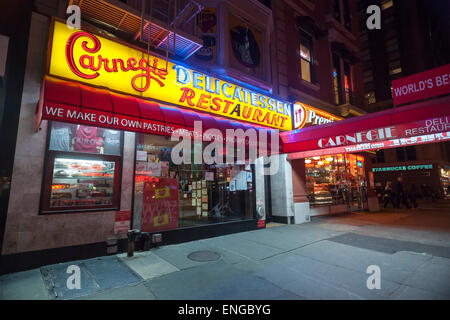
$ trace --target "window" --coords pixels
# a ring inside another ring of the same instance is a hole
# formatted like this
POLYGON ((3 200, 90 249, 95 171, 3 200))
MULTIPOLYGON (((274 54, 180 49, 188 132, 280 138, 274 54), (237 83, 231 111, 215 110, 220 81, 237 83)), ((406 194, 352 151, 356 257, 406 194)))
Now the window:
POLYGON ((333 8, 334 18, 340 23, 344 25, 347 30, 351 31, 351 26, 350 11, 349 4, 348 0, 334 0, 333 4, 333 8))
POLYGON ((301 66, 300 64, 301 70, 301 78, 306 81, 310 82, 314 82, 313 77, 313 54, 312 37, 302 32, 300 43, 300 56, 301 66))
POLYGON ((401 63, 399 60, 397 60, 390 63, 389 64, 389 75, 394 75, 398 74, 402 72, 401 63))
POLYGON ((365 178, 364 163, 364 157, 358 155, 348 154, 335 154, 337 155, 319 156, 305 159, 305 169, 306 191, 309 202, 311 207, 326 206, 344 203, 358 205, 362 195, 360 192, 361 188, 361 181, 365 178))
POLYGON ((350 100, 353 90, 353 84, 352 80, 351 69, 350 64, 346 61, 344 61, 344 80, 345 98, 345 102, 350 102, 350 100))
POLYGON ((336 106, 337 105, 341 104, 341 79, 340 62, 340 58, 337 54, 333 53, 333 93, 336 106))
POLYGON ((398 148, 396 149, 397 161, 405 161, 405 153, 404 148, 398 148))
POLYGON ((338 21, 341 22, 341 15, 340 0, 334 0, 333 5, 334 18, 338 21))
POLYGON ((409 147, 405 147, 397 148, 396 151, 397 157, 397 161, 406 161, 406 160, 410 161, 417 160, 417 157, 416 150, 415 146, 407 146, 409 147))
POLYGON ((344 103, 351 103, 353 95, 353 86, 352 67, 350 63, 342 58, 339 53, 333 52, 332 56, 333 62, 333 89, 334 99, 337 106, 344 103), (341 73, 343 69, 343 75, 341 73))
POLYGON ((383 0, 381 4, 382 10, 385 10, 393 6, 393 1, 391 0, 383 0))
MULTIPOLYGON (((222 222, 254 219, 255 207, 254 192, 254 164, 229 164, 225 163, 221 164, 177 164, 172 161, 171 153, 174 147, 178 142, 170 140, 170 137, 142 134, 137 135, 133 220, 137 223, 134 227, 149 232, 175 229, 179 228, 200 226, 222 222)), ((192 149, 191 160, 193 160, 194 147, 192 149)))
POLYGON ((365 94, 365 99, 367 104, 371 104, 376 103, 376 100, 375 93, 376 92, 372 91, 365 94))
POLYGON ((389 74, 392 75, 400 74, 402 71, 402 69, 403 68, 400 67, 391 69, 390 70, 389 74))
POLYGON ((119 131, 81 125, 53 122, 49 122, 49 140, 46 160, 44 188, 42 195, 43 199, 41 209, 42 213, 92 210, 105 209, 114 209, 119 207, 119 185, 122 147, 123 143, 123 134, 119 131))
POLYGON ((351 31, 351 25, 350 12, 348 0, 342 0, 343 2, 343 12, 344 22, 343 20, 344 25, 347 30, 351 31))
POLYGON ((407 160, 417 160, 416 150, 415 146, 409 146, 405 148, 407 160))
POLYGON ((376 162, 379 163, 384 163, 385 161, 385 154, 384 150, 378 150, 376 153, 376 162))

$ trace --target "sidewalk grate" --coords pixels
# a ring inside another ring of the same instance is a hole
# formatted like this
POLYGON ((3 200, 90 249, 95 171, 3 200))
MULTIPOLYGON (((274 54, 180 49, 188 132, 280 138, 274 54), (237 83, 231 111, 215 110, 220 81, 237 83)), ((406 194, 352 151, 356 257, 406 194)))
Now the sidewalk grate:
POLYGON ((67 300, 91 295, 95 293, 140 282, 143 280, 115 256, 107 256, 81 261, 77 261, 46 266, 41 268, 41 272, 45 284, 49 294, 50 299, 61 300, 67 300), (69 266, 72 265, 78 266, 80 270, 80 288, 70 289, 67 284, 68 279, 73 274, 67 272, 69 266))

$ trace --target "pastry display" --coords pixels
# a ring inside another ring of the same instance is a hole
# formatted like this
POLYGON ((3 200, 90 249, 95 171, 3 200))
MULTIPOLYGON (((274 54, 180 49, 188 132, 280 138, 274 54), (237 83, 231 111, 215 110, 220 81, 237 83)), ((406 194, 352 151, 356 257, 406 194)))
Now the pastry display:
POLYGON ((115 163, 110 161, 88 160, 84 160, 56 158, 54 164, 52 188, 50 199, 50 207, 53 208, 63 207, 98 206, 112 205, 113 201, 114 176, 115 170, 115 163))

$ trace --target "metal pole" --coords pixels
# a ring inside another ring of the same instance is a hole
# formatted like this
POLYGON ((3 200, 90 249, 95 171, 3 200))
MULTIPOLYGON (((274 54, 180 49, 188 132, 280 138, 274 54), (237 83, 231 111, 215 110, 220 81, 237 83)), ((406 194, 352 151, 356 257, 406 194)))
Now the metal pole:
POLYGON ((143 41, 143 28, 144 22, 145 6, 146 0, 142 0, 141 14, 141 18, 140 33, 140 41, 143 41))
POLYGON ((175 1, 174 10, 173 30, 173 53, 175 57, 176 51, 176 29, 177 11, 177 0, 173 0, 175 1))
POLYGON ((166 62, 165 71, 169 70, 168 69, 168 58, 169 48, 170 30, 170 0, 168 2, 167 20, 167 26, 168 34, 166 40, 166 54, 165 58, 166 62))

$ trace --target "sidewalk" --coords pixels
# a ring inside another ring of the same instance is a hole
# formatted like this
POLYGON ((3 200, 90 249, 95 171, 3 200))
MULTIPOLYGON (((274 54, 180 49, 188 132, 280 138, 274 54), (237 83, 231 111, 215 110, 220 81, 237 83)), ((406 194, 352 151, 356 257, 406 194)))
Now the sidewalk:
MULTIPOLYGON (((429 228, 424 230, 412 228, 411 220, 424 221, 425 212, 431 218, 435 214, 440 218, 444 213, 421 210, 413 213, 404 211, 384 212, 375 214, 361 213, 317 219, 308 224, 275 226, 262 230, 258 230, 168 246, 137 253, 131 259, 122 254, 48 266, 28 271, 0 276, 0 299, 182 299, 390 299, 450 299, 450 233, 444 230, 429 228), (369 290, 365 284, 369 276, 366 272, 368 265, 378 265, 381 270, 381 289, 369 290), (68 290, 65 283, 70 274, 66 273, 67 267, 74 264, 81 269, 81 289, 68 290), (402 226, 402 220, 408 221, 402 226)), ((444 225, 449 220, 450 212, 446 212, 444 225)))

